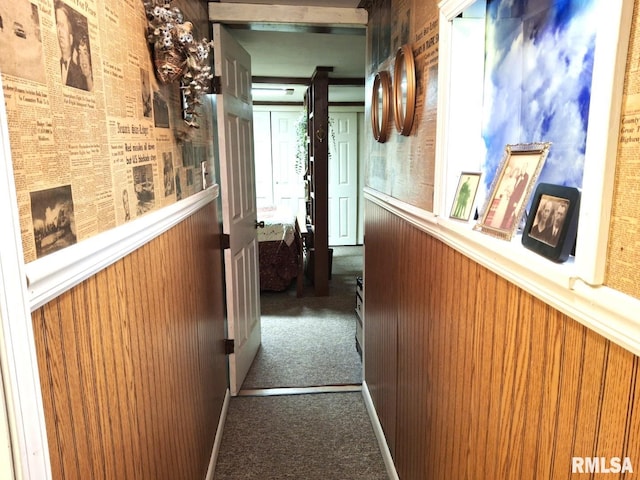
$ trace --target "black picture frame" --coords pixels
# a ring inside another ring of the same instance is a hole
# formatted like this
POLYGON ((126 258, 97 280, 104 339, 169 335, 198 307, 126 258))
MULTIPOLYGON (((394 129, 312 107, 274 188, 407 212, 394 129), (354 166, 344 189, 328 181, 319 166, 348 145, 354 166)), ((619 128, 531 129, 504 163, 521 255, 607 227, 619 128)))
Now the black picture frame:
POLYGON ((580 204, 580 190, 574 187, 569 187, 544 183, 540 183, 536 188, 530 210, 522 237, 522 244, 527 248, 552 261, 559 263, 565 262, 571 254, 575 244, 577 232, 579 208, 580 204))

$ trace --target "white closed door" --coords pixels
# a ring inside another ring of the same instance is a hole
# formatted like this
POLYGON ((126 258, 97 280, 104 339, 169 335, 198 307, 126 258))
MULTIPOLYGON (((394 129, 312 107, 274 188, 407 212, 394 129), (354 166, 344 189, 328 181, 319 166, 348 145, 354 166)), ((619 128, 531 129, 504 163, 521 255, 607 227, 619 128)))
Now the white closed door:
POLYGON ((331 126, 330 130, 329 147, 330 153, 328 173, 329 177, 328 193, 329 191, 328 216, 329 225, 328 240, 330 246, 351 245, 357 245, 358 205, 358 156, 357 112, 329 113, 331 126))
POLYGON ((286 205, 292 213, 296 214, 304 209, 305 203, 303 174, 306 167, 306 161, 296 169, 297 133, 297 126, 302 114, 301 112, 284 112, 272 111, 271 117, 272 152, 273 164, 273 182, 274 200, 277 205, 286 205))
POLYGON ((216 104, 219 144, 223 233, 229 235, 230 248, 224 249, 224 256, 227 314, 227 337, 234 340, 234 352, 229 355, 229 374, 231 395, 237 394, 256 354, 261 342, 258 247, 256 231, 256 202, 251 83, 251 73, 250 56, 220 24, 213 24, 215 76, 221 76, 221 93, 216 96, 216 104))

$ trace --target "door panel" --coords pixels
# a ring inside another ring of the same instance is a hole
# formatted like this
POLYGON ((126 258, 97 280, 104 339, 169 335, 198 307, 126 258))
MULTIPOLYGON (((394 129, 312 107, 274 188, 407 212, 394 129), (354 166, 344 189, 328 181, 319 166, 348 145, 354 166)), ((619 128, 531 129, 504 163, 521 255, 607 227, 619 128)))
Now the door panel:
POLYGON ((215 74, 221 77, 222 93, 217 96, 216 102, 220 160, 223 233, 228 234, 230 247, 224 251, 227 306, 227 334, 235 343, 235 352, 229 355, 229 374, 231 395, 237 394, 259 347, 261 338, 259 292, 258 252, 255 226, 256 216, 255 171, 253 139, 253 119, 250 90, 251 69, 249 55, 220 24, 213 24, 215 74))
POLYGON ((358 195, 357 124, 357 113, 330 113, 331 125, 329 169, 329 245, 355 245, 357 241, 357 201, 358 195))

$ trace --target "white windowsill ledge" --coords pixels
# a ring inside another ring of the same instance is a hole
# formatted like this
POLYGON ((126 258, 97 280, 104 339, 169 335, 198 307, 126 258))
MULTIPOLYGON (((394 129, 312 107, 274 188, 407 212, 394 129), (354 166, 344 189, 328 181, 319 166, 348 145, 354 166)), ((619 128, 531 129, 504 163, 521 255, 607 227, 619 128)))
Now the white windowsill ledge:
POLYGON ((215 185, 168 206, 159 209, 71 246, 36 260, 25 265, 25 271, 31 312, 35 310, 81 282, 134 251, 179 223, 186 218, 216 199, 219 195, 219 185, 215 185))
POLYGON ((473 223, 459 222, 424 211, 369 188, 365 188, 365 198, 381 206, 499 275, 558 310, 636 355, 640 354, 640 300, 603 285, 590 285, 576 275, 576 265, 572 260, 558 265, 521 246, 519 235, 509 242, 472 230, 473 223))

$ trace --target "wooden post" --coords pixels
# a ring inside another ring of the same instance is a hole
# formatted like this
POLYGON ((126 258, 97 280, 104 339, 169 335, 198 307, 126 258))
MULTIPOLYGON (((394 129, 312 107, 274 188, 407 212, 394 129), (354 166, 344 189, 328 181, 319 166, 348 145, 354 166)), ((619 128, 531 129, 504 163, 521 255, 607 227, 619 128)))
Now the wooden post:
POLYGON ((328 165, 329 143, 328 98, 328 73, 334 69, 330 67, 317 67, 311 79, 309 101, 310 170, 312 187, 311 196, 312 219, 313 223, 314 267, 313 273, 314 291, 317 296, 325 296, 329 294, 329 276, 328 223, 328 165))

